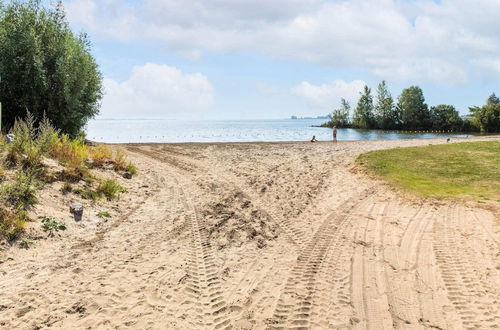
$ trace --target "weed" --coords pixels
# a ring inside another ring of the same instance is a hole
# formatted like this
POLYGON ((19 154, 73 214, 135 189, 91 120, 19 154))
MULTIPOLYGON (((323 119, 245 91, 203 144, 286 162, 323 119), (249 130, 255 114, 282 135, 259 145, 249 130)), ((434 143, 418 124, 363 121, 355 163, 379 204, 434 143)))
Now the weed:
POLYGON ((111 216, 109 212, 107 211, 101 211, 97 213, 97 216, 102 218, 106 217, 104 218, 110 218, 111 216))
POLYGON ((118 184, 115 179, 104 179, 106 180, 101 180, 97 189, 97 193, 101 195, 103 195, 109 200, 111 200, 115 198, 118 198, 120 194, 127 191, 127 189, 118 184))
POLYGON ((66 225, 62 222, 60 222, 54 219, 46 217, 42 217, 41 220, 42 224, 42 228, 46 231, 50 231, 52 234, 52 231, 66 230, 66 225))

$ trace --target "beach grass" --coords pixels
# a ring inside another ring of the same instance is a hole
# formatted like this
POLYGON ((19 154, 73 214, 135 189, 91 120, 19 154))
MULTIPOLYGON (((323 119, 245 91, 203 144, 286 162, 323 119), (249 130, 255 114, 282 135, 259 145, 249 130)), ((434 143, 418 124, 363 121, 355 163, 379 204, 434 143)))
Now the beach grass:
POLYGON ((478 202, 491 201, 500 202, 500 141, 488 141, 486 142, 458 143, 439 145, 432 145, 421 147, 400 148, 368 152, 359 156, 356 162, 367 168, 369 172, 387 181, 392 185, 409 191, 423 197, 430 197, 440 199, 449 199, 470 200, 478 202))

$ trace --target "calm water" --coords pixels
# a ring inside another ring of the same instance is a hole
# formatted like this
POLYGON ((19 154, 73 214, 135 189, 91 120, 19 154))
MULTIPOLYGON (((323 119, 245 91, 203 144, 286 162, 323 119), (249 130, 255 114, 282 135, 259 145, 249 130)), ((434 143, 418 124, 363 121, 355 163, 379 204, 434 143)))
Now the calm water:
MULTIPOLYGON (((331 129, 326 128, 310 127, 323 123, 325 119, 307 119, 297 120, 285 119, 283 120, 244 120, 200 121, 164 120, 94 120, 89 122, 87 129, 87 137, 93 141, 113 143, 142 142, 244 142, 267 141, 309 141, 314 134, 319 141, 326 140, 331 140, 331 129)), ((430 133, 412 134, 374 130, 338 129, 338 140, 400 139, 405 138, 421 138, 463 136, 455 134, 434 134, 430 133)))

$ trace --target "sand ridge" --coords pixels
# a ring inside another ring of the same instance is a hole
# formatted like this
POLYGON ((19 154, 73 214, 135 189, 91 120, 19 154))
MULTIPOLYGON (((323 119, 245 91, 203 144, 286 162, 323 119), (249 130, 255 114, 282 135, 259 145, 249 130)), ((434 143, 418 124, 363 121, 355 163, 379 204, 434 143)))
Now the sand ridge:
MULTIPOLYGON (((135 144, 115 146, 126 150, 141 170, 141 177, 151 187, 149 196, 138 196, 130 211, 100 232, 76 244, 52 245, 48 242, 31 253, 28 262, 18 258, 0 264, 0 326, 9 329, 57 328, 142 329, 273 329, 296 328, 323 329, 425 329, 492 329, 500 324, 499 301, 500 297, 498 217, 490 211, 458 203, 412 200, 352 169, 354 158, 362 152, 386 148, 445 143, 445 139, 411 140, 306 143, 135 144)), ((468 141, 499 138, 498 137, 462 139, 468 141)))

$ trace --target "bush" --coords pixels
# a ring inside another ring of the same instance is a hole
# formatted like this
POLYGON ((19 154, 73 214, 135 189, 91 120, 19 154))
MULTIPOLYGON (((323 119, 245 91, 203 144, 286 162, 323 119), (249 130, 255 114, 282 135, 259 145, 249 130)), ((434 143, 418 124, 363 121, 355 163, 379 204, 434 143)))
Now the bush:
POLYGON ((0 193, 4 200, 18 210, 26 210, 37 203, 37 196, 36 198, 37 189, 40 184, 33 172, 26 172, 22 170, 18 170, 13 181, 1 187, 0 193))
POLYGON ((79 195, 83 198, 89 200, 96 201, 100 197, 98 192, 91 189, 85 189, 83 190, 78 188, 73 190, 73 193, 79 195))
POLYGON ((101 180, 97 189, 97 193, 100 195, 104 195, 108 200, 111 200, 119 197, 120 194, 127 191, 127 189, 118 184, 115 179, 104 179, 106 180, 101 180))

